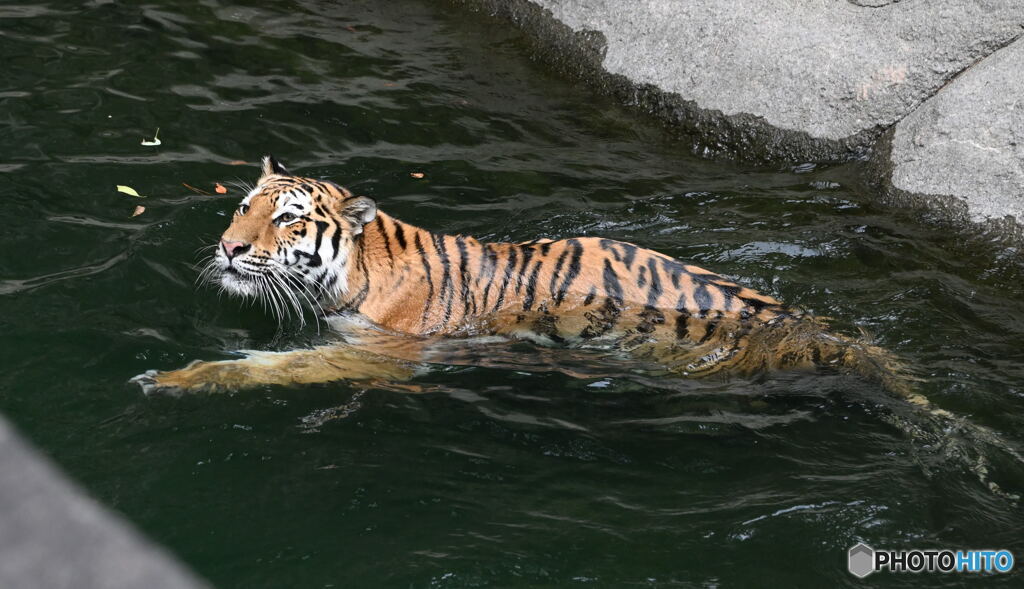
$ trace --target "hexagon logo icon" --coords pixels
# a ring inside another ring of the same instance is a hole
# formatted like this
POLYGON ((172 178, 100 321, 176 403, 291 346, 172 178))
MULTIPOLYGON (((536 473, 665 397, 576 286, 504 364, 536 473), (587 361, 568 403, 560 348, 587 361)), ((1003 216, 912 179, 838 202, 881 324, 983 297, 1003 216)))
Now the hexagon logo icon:
POLYGON ((869 546, 863 543, 859 543, 848 550, 848 571, 855 576, 859 578, 864 578, 873 572, 874 550, 869 546))

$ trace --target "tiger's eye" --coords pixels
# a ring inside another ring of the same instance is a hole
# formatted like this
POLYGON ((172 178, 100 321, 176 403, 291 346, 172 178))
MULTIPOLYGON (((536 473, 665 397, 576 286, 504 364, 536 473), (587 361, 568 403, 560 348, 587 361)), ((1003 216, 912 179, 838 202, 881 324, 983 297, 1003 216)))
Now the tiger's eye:
POLYGON ((294 214, 287 212, 278 216, 276 220, 279 223, 289 223, 293 221, 297 218, 294 214))
POLYGON ((236 212, 240 215, 245 215, 246 213, 249 209, 249 205, 243 204, 242 205, 241 204, 236 212))

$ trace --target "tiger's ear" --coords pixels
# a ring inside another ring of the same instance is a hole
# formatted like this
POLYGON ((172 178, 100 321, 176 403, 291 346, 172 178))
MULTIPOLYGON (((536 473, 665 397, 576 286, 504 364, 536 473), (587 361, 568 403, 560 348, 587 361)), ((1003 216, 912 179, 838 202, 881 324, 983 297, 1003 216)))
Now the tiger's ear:
POLYGON ((375 201, 368 197, 362 196, 350 198, 342 202, 342 214, 350 223, 352 227, 351 232, 353 236, 361 234, 363 230, 363 226, 376 218, 377 213, 377 209, 375 201))
POLYGON ((261 176, 258 182, 261 183, 269 176, 274 175, 291 176, 290 172, 272 155, 265 155, 261 161, 261 176))

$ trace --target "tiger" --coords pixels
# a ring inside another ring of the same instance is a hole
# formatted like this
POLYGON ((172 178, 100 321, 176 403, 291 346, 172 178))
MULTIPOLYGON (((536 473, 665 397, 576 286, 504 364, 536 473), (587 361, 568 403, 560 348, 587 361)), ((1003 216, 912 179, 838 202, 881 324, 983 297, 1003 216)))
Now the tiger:
MULTIPOLYGON (((709 271, 635 244, 599 237, 545 238, 515 243, 482 242, 470 236, 438 234, 396 219, 378 209, 376 202, 330 181, 294 175, 272 156, 262 157, 260 178, 238 206, 202 276, 229 294, 263 300, 280 319, 293 315, 302 322, 303 306, 313 308, 321 318, 352 315, 381 330, 414 336, 457 337, 468 334, 485 334, 530 340, 545 345, 600 347, 627 351, 637 357, 657 361, 673 372, 688 377, 820 366, 852 370, 898 387, 899 362, 880 348, 826 331, 824 322, 766 295, 709 271)), ((338 353, 319 363, 325 349, 252 354, 247 359, 193 364, 177 371, 147 373, 136 380, 146 392, 236 389, 267 383, 280 384, 369 377, 364 365, 351 375, 337 367, 338 353)))
MULTIPOLYGON (((147 394, 237 390, 267 385, 298 385, 336 381, 401 381, 411 379, 428 356, 424 340, 485 335, 529 340, 542 345, 614 349, 655 364, 680 377, 701 377, 823 367, 872 379, 937 420, 929 429, 893 414, 901 428, 933 445, 956 419, 915 390, 914 381, 899 358, 864 339, 833 333, 824 320, 712 272, 631 243, 592 236, 517 242, 483 242, 469 236, 434 233, 381 212, 372 198, 358 195, 331 181, 295 175, 273 156, 264 156, 258 180, 239 205, 200 276, 227 293, 263 301, 279 319, 293 315, 301 321, 306 308, 342 332, 360 325, 359 336, 316 347, 283 352, 247 351, 238 359, 192 363, 175 371, 150 370, 131 379, 147 394), (374 333, 409 336, 385 345, 374 333)), ((974 425, 973 438, 996 444, 990 432, 974 425)))

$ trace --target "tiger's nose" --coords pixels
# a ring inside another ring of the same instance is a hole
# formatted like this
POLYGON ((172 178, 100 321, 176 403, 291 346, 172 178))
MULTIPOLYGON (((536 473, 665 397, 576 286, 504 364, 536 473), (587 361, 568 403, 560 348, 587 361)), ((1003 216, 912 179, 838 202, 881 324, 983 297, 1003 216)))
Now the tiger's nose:
POLYGON ((251 247, 251 245, 240 241, 230 241, 222 239, 220 243, 226 255, 229 260, 239 255, 246 253, 251 247))

